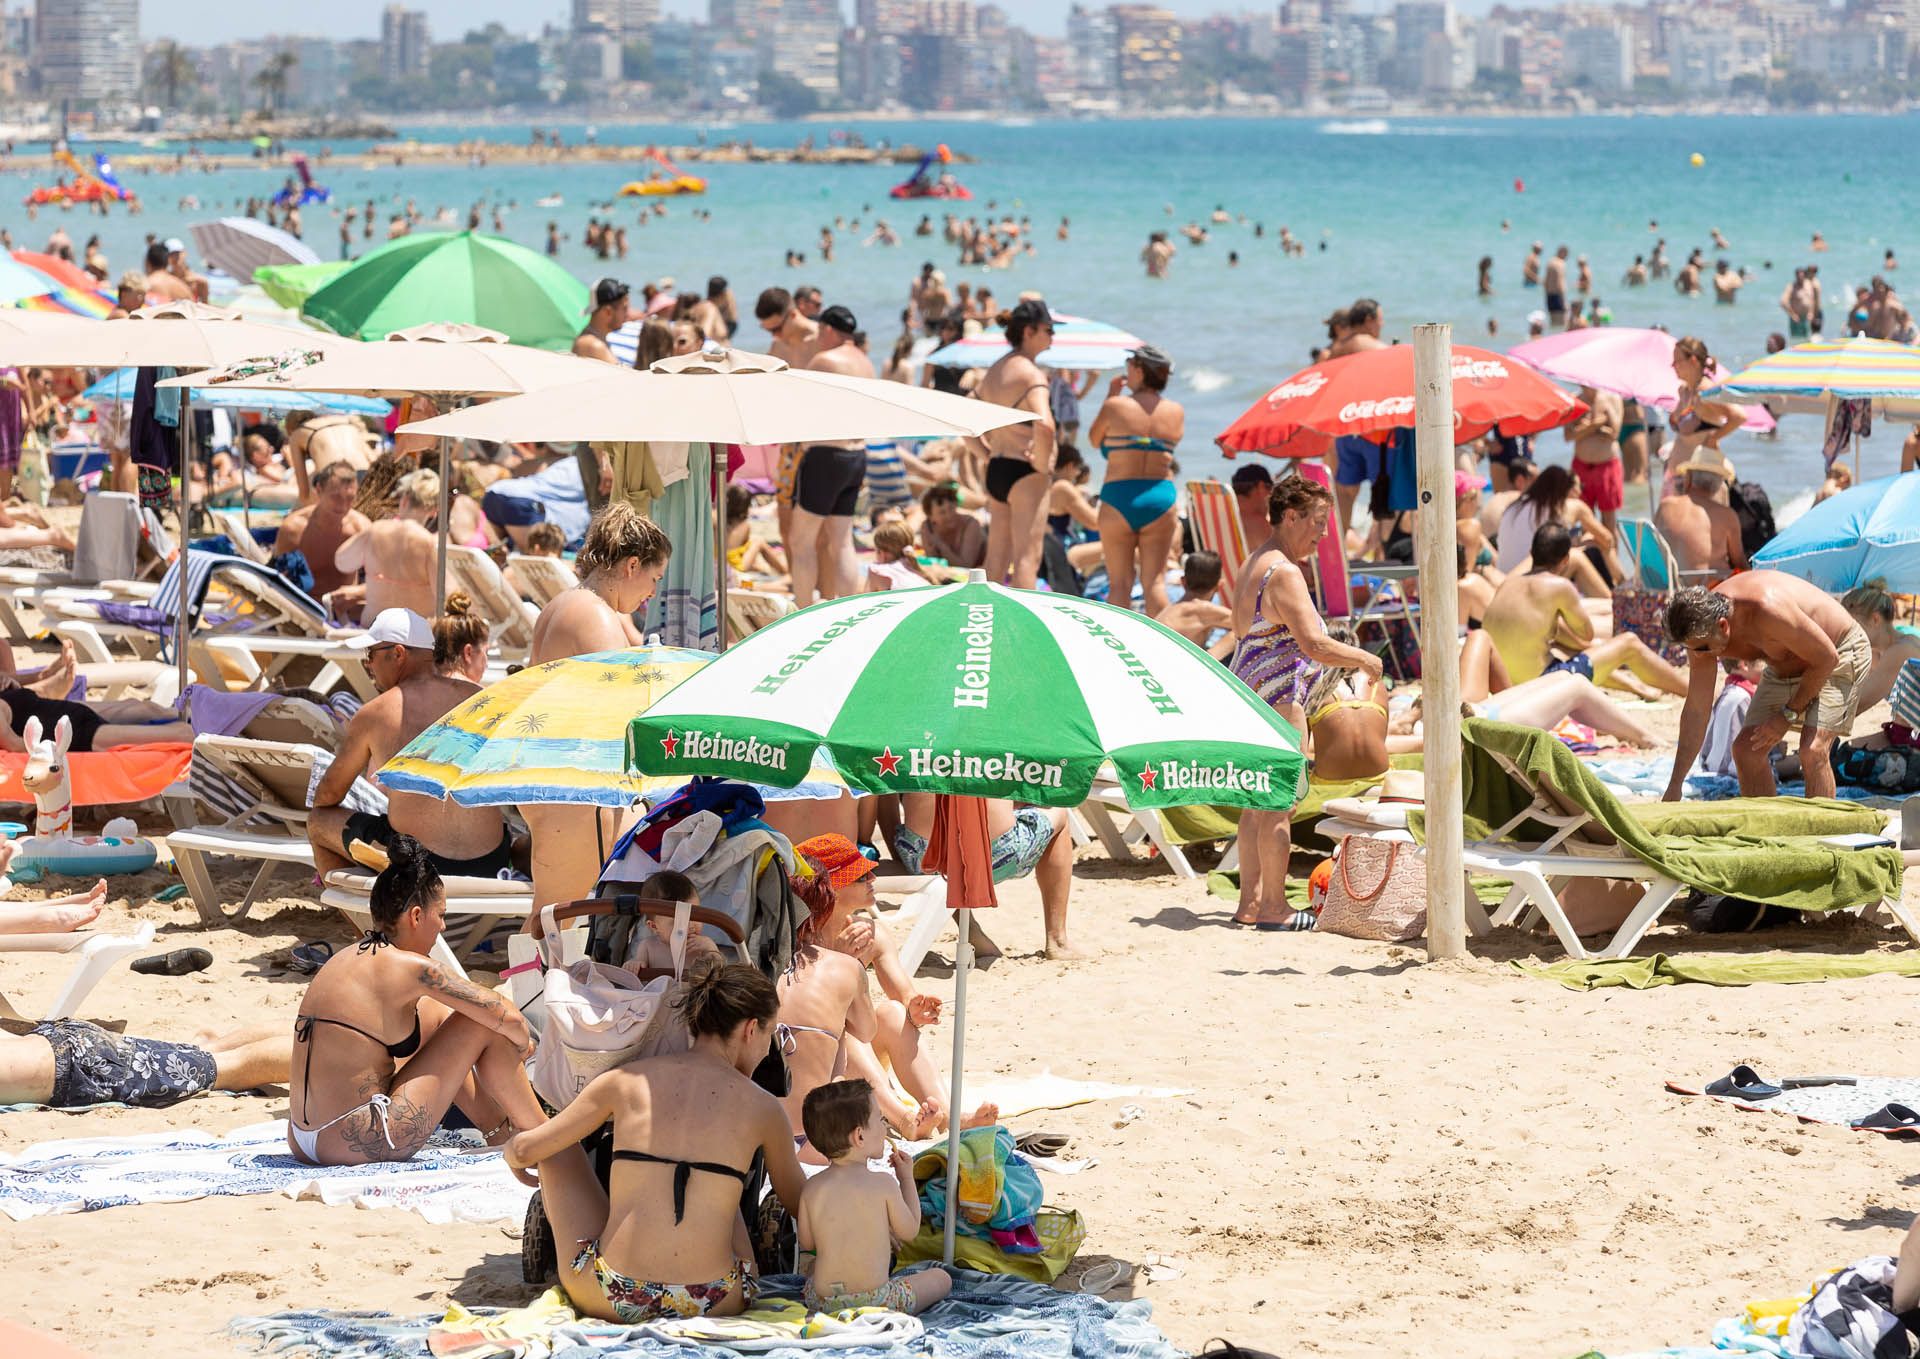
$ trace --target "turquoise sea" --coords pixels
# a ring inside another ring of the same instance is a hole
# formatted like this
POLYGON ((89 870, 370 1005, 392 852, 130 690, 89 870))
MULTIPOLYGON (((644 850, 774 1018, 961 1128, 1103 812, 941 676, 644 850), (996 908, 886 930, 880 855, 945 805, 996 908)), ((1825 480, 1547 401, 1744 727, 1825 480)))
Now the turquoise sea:
MULTIPOLYGON (((665 276, 699 287, 710 273, 726 274, 747 309, 761 286, 813 283, 857 313, 881 357, 894 339, 908 281, 924 259, 991 287, 1000 300, 1038 288, 1057 309, 1118 324, 1158 343, 1176 358, 1174 394, 1188 404, 1187 469, 1219 469, 1211 438, 1278 380, 1306 363, 1328 312, 1364 295, 1384 303, 1387 334, 1405 339, 1419 320, 1451 321, 1457 343, 1516 344, 1541 294, 1520 287, 1520 260, 1533 240, 1591 258, 1597 292, 1619 322, 1697 334, 1735 367, 1763 354, 1767 333, 1785 328, 1777 300, 1817 229, 1831 245, 1820 261, 1831 318, 1844 313, 1840 291, 1877 273, 1888 247, 1919 260, 1920 185, 1911 173, 1920 117, 1835 116, 1338 121, 1244 120, 848 123, 868 140, 950 145, 979 159, 959 169, 981 213, 989 203, 1034 219, 1039 253, 1004 271, 958 271, 952 246, 909 235, 921 205, 887 200, 899 167, 711 165, 705 198, 670 200, 669 215, 640 228, 630 199, 611 210, 629 229, 630 257, 602 264, 578 246, 583 225, 639 167, 584 164, 324 168, 336 202, 446 206, 462 223, 472 202, 518 204, 504 216, 507 234, 538 248, 551 219, 571 238, 561 260, 585 281, 611 272, 635 285, 665 276), (1695 245, 1755 272, 1736 306, 1678 296, 1666 282, 1631 291, 1619 285, 1625 266, 1659 236, 1677 265, 1695 245), (1213 227, 1210 245, 1181 247, 1170 279, 1146 281, 1137 257, 1149 231, 1204 220, 1218 206, 1247 222, 1213 227), (838 230, 834 262, 819 261, 816 236, 837 217, 860 220, 860 231, 838 230), (899 248, 862 247, 876 215, 903 233, 899 248), (1475 296, 1475 262, 1494 256, 1496 296, 1475 296), (1308 245, 1306 258, 1283 259, 1276 235, 1283 224, 1308 245), (788 247, 807 254, 804 268, 784 267, 788 247), (1060 217, 1072 219, 1071 241, 1053 239, 1060 217), (533 200, 558 193, 564 207, 537 209, 533 200), (1731 246, 1716 252, 1708 233, 1717 226, 1731 246)), ((64 217, 77 245, 97 229, 116 271, 135 262, 147 232, 169 235, 277 188, 285 172, 265 166, 217 174, 123 175, 148 206, 141 217, 64 217)), ((1780 508, 1818 483, 1818 421, 1791 416, 1774 439, 1739 436, 1728 446, 1743 476, 1765 482, 1780 508)), ((774 147, 826 136, 835 124, 597 126, 602 145, 743 138, 774 147)), ((405 128, 423 140, 525 142, 526 126, 405 128)), ((1899 431, 1879 430, 1863 455, 1868 475, 1897 467, 1899 431)), ((305 233, 324 258, 338 254, 337 222, 309 208, 305 233)), ((18 207, 3 215, 18 244, 40 248, 54 218, 28 223, 18 207)), ((0 190, 17 203, 41 176, 12 170, 0 190)), ((577 144, 585 126, 546 125, 577 144)), ((1550 437, 1540 452, 1562 458, 1564 445, 1550 437)))

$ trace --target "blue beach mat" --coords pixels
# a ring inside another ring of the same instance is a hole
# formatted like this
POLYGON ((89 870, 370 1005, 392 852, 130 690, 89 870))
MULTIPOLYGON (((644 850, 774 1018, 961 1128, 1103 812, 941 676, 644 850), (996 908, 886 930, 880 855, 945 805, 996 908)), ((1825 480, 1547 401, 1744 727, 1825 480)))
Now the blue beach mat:
MULTIPOLYGON (((829 1352, 847 1359, 1037 1359, 1180 1359, 1180 1354, 1150 1322, 1151 1304, 1143 1300, 1110 1302, 1091 1295, 1068 1293, 1031 1281, 955 1269, 952 1296, 921 1314, 924 1334, 910 1343, 835 1347, 829 1352)), ((440 1319, 436 1314, 403 1319, 379 1312, 309 1310, 234 1319, 229 1332, 277 1355, 307 1355, 317 1359, 426 1359, 428 1333, 440 1319)), ((550 1359, 735 1359, 740 1350, 646 1338, 623 1339, 633 1328, 585 1320, 556 1329, 552 1346, 538 1349, 550 1359)), ((791 1275, 765 1278, 763 1297, 798 1297, 801 1279, 791 1275)), ((795 1344, 754 1350, 772 1359, 816 1359, 822 1350, 795 1344)))

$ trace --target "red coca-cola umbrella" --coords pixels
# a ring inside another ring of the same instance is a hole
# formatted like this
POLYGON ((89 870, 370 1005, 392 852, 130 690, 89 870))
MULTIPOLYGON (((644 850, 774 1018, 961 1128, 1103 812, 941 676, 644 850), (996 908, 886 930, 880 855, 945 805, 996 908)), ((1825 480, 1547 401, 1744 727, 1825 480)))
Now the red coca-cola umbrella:
MULTIPOLYGON (((1226 453, 1257 452, 1286 457, 1310 457, 1324 453, 1334 437, 1357 436, 1383 440, 1395 430, 1414 426, 1414 357, 1411 345, 1398 345, 1323 361, 1284 379, 1216 439, 1226 453)), ((1573 422, 1587 408, 1522 361, 1474 347, 1455 345, 1452 350, 1455 444, 1465 443, 1495 428, 1509 436, 1537 433, 1573 422)))

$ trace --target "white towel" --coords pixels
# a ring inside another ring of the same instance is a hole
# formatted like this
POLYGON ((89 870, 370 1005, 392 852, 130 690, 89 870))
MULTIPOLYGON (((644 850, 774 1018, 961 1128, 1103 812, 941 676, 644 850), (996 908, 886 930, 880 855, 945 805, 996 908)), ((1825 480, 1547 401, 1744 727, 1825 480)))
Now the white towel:
POLYGON ((195 1129, 129 1136, 56 1140, 33 1145, 14 1155, 0 1154, 0 1212, 15 1220, 128 1205, 184 1201, 212 1196, 272 1193, 368 1208, 397 1207, 415 1212, 430 1222, 522 1222, 532 1191, 512 1177, 498 1151, 481 1149, 475 1132, 440 1132, 410 1161, 318 1168, 295 1161, 287 1146, 284 1119, 240 1127, 221 1137, 195 1129))

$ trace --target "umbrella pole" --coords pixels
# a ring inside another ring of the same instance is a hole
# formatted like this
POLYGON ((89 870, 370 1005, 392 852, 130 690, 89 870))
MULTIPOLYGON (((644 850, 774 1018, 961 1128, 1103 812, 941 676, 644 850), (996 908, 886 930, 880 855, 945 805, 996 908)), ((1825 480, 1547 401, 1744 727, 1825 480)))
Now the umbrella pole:
POLYGON ((440 441, 440 468, 436 546, 436 559, 435 614, 445 613, 446 586, 450 509, 450 439, 444 435, 440 441))
POLYGON ((717 651, 724 652, 729 644, 727 615, 728 593, 727 527, 725 514, 727 465, 726 446, 709 444, 712 466, 710 479, 714 503, 718 641, 717 651))
POLYGON ((946 1176, 946 1208, 942 1259, 947 1266, 954 1262, 957 1210, 958 1159, 960 1142, 967 981, 972 962, 970 939, 971 910, 963 908, 954 912, 960 934, 955 953, 955 1007, 948 1115, 949 1123, 946 1176))
POLYGON ((177 692, 184 699, 189 682, 188 652, 191 624, 190 615, 191 601, 188 587, 192 505, 191 470, 194 454, 194 424, 191 387, 181 390, 179 447, 180 451, 180 584, 176 640, 177 692))
MULTIPOLYGON (((1458 603, 1455 589, 1456 537, 1453 519, 1454 433, 1451 327, 1441 323, 1414 326, 1416 454, 1419 484, 1417 530, 1423 657, 1425 768, 1437 771, 1456 767, 1460 754, 1460 681, 1456 637, 1458 603)), ((1427 783, 1427 836, 1428 952, 1431 960, 1458 957, 1466 953, 1461 783, 1458 778, 1441 777, 1427 783)))

